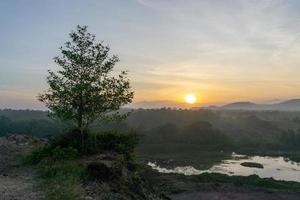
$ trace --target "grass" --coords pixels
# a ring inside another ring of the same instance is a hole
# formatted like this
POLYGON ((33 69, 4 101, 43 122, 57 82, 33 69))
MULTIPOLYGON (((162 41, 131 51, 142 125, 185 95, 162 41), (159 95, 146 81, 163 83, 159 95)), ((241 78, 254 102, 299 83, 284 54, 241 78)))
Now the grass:
POLYGON ((47 199, 52 200, 75 200, 79 199, 83 193, 83 191, 81 187, 81 183, 84 178, 88 176, 86 171, 84 167, 80 165, 77 161, 73 160, 65 161, 48 161, 41 162, 38 167, 40 176, 39 182, 39 186, 46 192, 47 199))
POLYGON ((244 176, 230 176, 222 174, 212 173, 206 173, 196 176, 196 180, 197 182, 206 183, 230 183, 239 186, 251 186, 260 188, 265 189, 269 191, 276 191, 295 192, 300 192, 300 183, 291 181, 283 181, 275 180, 271 178, 260 178, 260 177, 256 175, 244 176))

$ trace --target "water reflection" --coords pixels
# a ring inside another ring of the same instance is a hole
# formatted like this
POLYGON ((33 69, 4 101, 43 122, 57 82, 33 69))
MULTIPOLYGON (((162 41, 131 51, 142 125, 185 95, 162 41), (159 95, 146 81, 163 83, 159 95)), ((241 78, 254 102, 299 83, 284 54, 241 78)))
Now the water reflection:
POLYGON ((283 157, 271 157, 253 156, 239 155, 232 152, 231 158, 227 160, 224 160, 220 163, 213 166, 207 170, 200 170, 196 169, 192 166, 176 167, 172 169, 164 168, 161 167, 155 163, 150 162, 147 164, 154 169, 162 173, 175 173, 187 175, 198 175, 206 172, 209 173, 218 173, 230 175, 247 176, 255 174, 262 178, 273 178, 277 180, 294 181, 300 182, 300 163, 294 162, 287 159, 283 157), (262 164, 264 167, 263 169, 257 168, 245 167, 240 164, 244 162, 249 162, 262 164))

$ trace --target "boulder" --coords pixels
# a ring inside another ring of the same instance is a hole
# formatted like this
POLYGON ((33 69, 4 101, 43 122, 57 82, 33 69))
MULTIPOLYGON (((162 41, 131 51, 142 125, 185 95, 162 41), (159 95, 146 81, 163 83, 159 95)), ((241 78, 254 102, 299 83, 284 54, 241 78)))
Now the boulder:
POLYGON ((241 165, 245 167, 256 168, 258 168, 263 169, 264 167, 262 164, 253 162, 244 162, 239 165, 241 165))

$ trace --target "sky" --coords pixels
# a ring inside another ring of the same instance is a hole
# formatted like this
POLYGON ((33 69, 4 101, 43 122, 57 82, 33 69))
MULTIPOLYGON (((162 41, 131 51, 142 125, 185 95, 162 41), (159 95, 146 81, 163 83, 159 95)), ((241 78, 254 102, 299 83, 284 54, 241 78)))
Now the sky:
POLYGON ((270 102, 300 97, 300 11, 300 0, 135 0, 10 0, 0 2, 0 108, 15 108, 44 109, 43 105, 36 100, 37 93, 47 89, 46 78, 48 69, 57 70, 58 66, 54 64, 53 57, 60 54, 59 49, 68 39, 68 33, 78 25, 88 25, 90 32, 95 34, 97 39, 109 45, 113 54, 118 54, 121 61, 116 67, 116 71, 125 69, 129 71, 129 75, 135 95, 134 102, 138 104, 150 104, 181 105, 185 94, 191 93, 198 97, 197 105, 217 105, 237 101, 270 102))

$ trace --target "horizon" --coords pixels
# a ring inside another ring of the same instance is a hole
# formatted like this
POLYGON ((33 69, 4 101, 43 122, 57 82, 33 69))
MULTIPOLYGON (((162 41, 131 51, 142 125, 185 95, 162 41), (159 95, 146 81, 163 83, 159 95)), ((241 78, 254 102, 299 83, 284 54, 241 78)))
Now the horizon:
POLYGON ((300 97, 300 84, 298 79, 300 59, 298 55, 300 51, 299 35, 300 31, 299 10, 300 2, 293 0, 256 0, 252 1, 242 0, 230 0, 224 1, 210 0, 198 1, 194 0, 184 1, 149 0, 111 1, 104 0, 98 1, 91 0, 87 1, 45 1, 41 2, 32 0, 21 2, 13 0, 0 3, 1 18, 3 35, 0 39, 0 65, 1 69, 0 80, 0 109, 8 108, 17 109, 31 109, 42 110, 46 108, 36 99, 37 94, 47 88, 46 79, 48 69, 54 70, 58 69, 51 58, 59 54, 59 47, 67 41, 68 33, 76 28, 77 24, 88 25, 90 32, 96 35, 97 40, 109 45, 113 54, 118 54, 121 60, 117 67, 117 71, 124 69, 128 70, 133 89, 135 93, 134 103, 138 104, 146 101, 153 105, 164 103, 166 107, 176 105, 183 108, 202 107, 213 105, 224 105, 229 103, 247 101, 259 103, 283 101, 300 97), (191 105, 184 102, 184 96, 191 93, 199 100, 191 105))
MULTIPOLYGON (((292 109, 296 112, 300 110, 300 98, 292 98, 290 99, 283 100, 265 101, 261 102, 247 101, 238 101, 230 102, 222 104, 212 104, 202 105, 198 106, 194 104, 187 106, 186 103, 182 102, 168 101, 142 101, 129 104, 120 108, 121 110, 124 109, 131 109, 135 110, 142 109, 148 110, 146 109, 152 109, 156 110, 165 109, 179 110, 181 109, 185 110, 210 109, 218 108, 222 110, 231 110, 231 108, 227 109, 226 106, 230 106, 236 104, 244 103, 248 103, 253 104, 257 106, 270 106, 278 104, 285 103, 293 101, 299 101, 299 105, 296 105, 292 107, 292 109)), ((49 110, 46 108, 15 108, 3 107, 5 108, 0 108, 0 110, 14 110, 18 111, 18 110, 22 111, 26 110, 35 111, 42 111, 44 112, 49 110)), ((269 108, 255 108, 252 110, 271 111, 292 111, 291 108, 281 108, 280 110, 269 108)), ((245 111, 250 110, 247 108, 233 108, 234 111, 236 109, 241 111, 245 111)))

